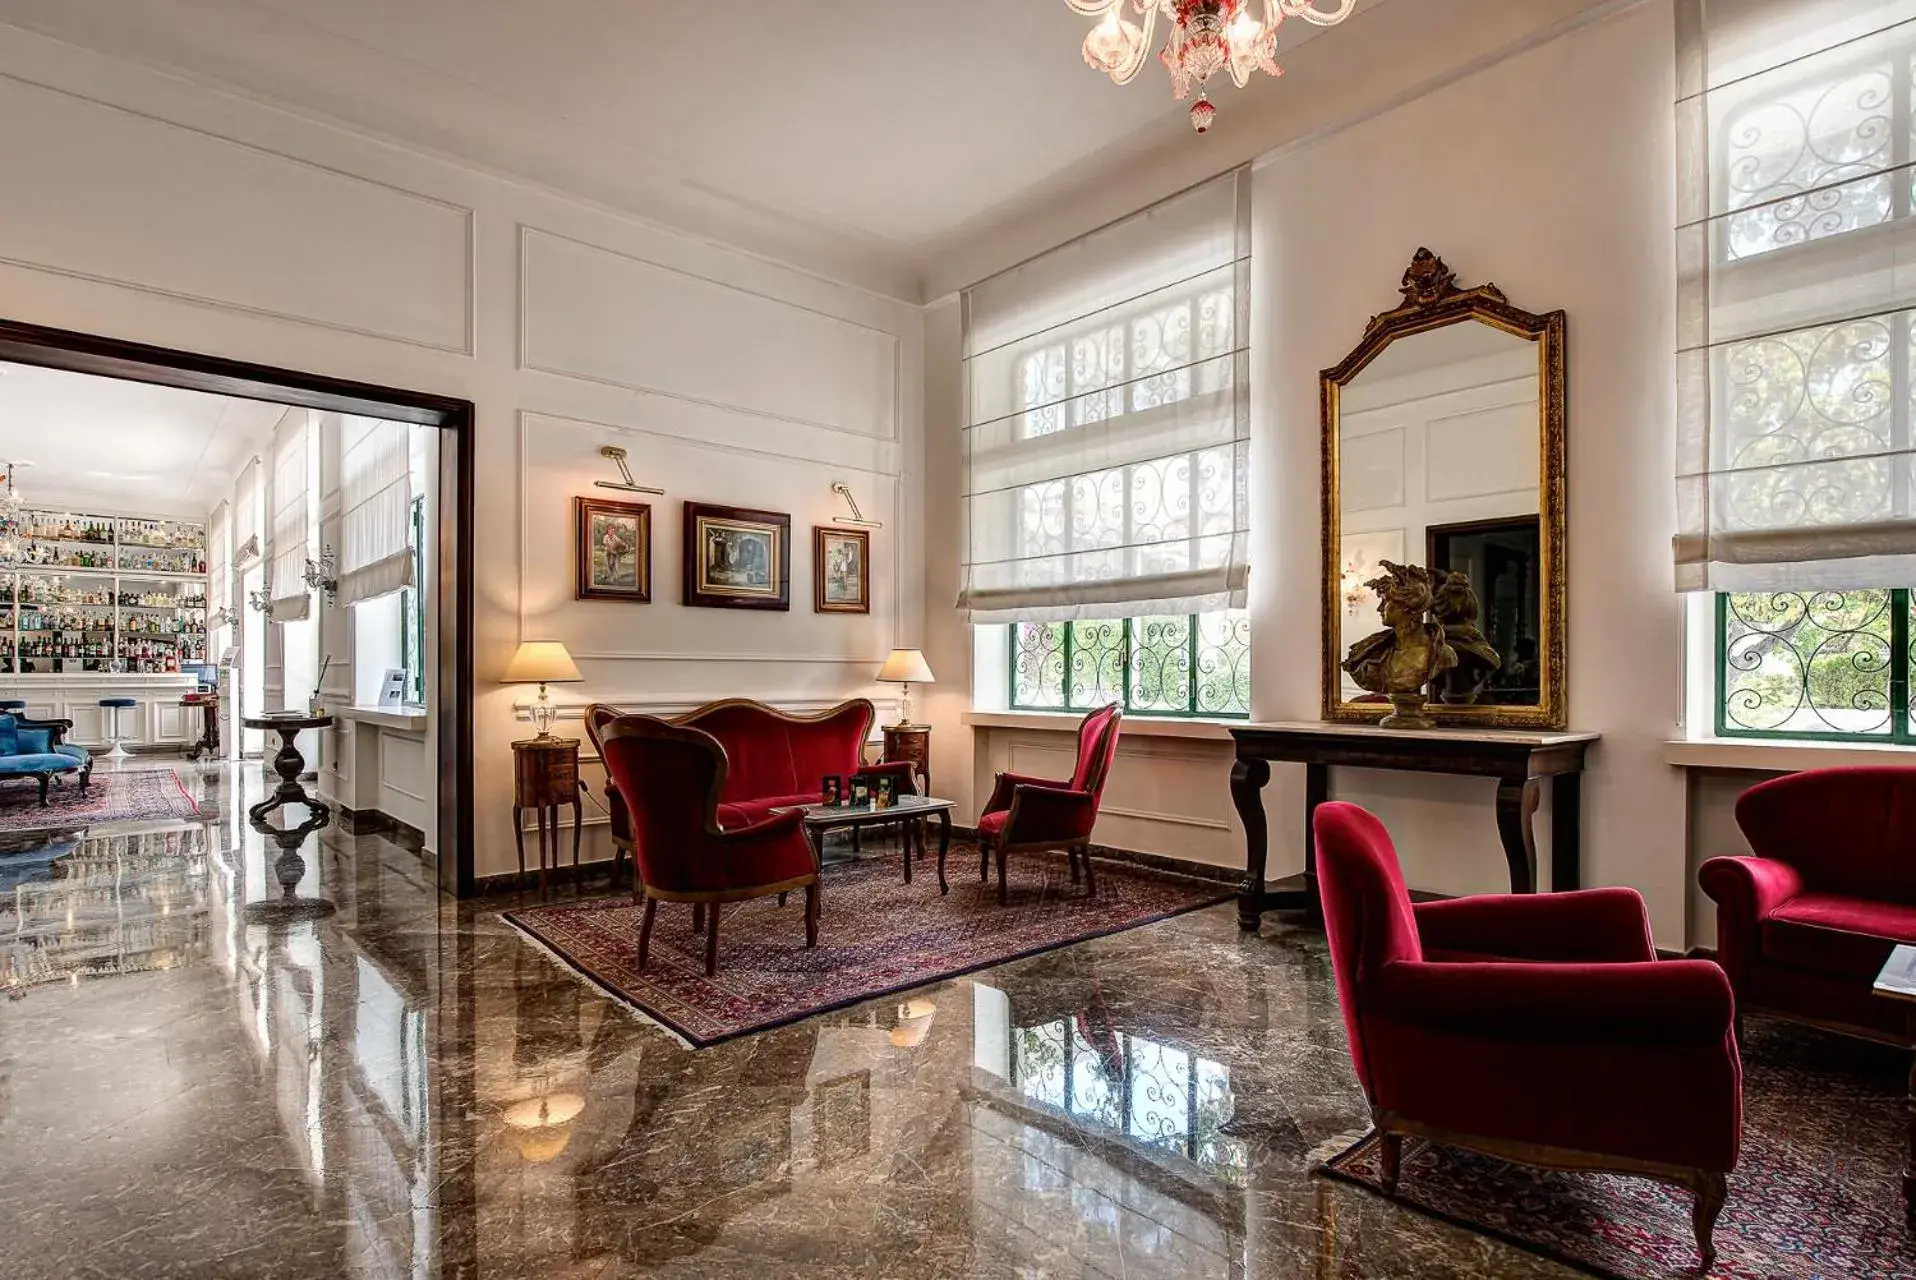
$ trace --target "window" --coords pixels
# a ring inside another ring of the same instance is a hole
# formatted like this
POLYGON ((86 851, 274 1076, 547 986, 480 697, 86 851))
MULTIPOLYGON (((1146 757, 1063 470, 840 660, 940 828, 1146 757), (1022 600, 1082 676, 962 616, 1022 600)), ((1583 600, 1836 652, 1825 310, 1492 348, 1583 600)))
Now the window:
POLYGON ((401 590, 401 635, 402 664, 406 673, 406 700, 413 705, 425 705, 425 620, 420 596, 425 587, 424 552, 424 497, 418 496, 412 499, 410 511, 410 550, 412 561, 411 584, 401 590))
POLYGON ((1909 698, 1911 591, 1899 588, 1834 592, 1723 593, 1716 596, 1716 732, 1722 736, 1916 742, 1909 698))
POLYGON ((1127 713, 1167 716, 1248 717, 1250 706, 1249 619, 1241 610, 1207 614, 1010 625, 1010 702, 1013 709, 1081 711, 1120 701, 1127 713))

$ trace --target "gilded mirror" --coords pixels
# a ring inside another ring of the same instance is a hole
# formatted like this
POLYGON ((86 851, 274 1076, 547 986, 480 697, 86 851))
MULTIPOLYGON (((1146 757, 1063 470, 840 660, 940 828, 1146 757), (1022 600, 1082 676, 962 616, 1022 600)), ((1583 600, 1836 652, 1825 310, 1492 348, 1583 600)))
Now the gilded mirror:
POLYGON ((1513 307, 1494 285, 1462 289, 1441 259, 1421 248, 1402 278, 1402 304, 1371 319, 1360 343, 1339 365, 1321 374, 1323 547, 1323 710, 1326 720, 1375 723, 1391 709, 1381 695, 1364 691, 1341 666, 1352 644, 1382 630, 1377 593, 1367 587, 1388 562, 1466 573, 1478 603, 1476 646, 1498 660, 1468 683, 1432 683, 1426 713, 1441 723, 1506 728, 1564 728, 1567 723, 1565 664, 1565 319, 1562 311, 1539 315, 1513 307))

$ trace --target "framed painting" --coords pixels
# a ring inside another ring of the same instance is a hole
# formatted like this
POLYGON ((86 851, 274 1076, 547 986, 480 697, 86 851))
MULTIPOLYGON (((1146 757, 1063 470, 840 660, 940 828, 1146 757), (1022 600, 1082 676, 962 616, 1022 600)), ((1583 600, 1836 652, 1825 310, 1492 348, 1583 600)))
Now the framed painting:
POLYGON ((683 604, 691 606, 789 611, 790 579, 790 515, 782 513, 687 501, 683 505, 683 604))
POLYGON ((813 567, 815 612, 868 614, 870 610, 869 530, 815 526, 813 567))
POLYGON ((576 552, 576 598, 649 603, 651 596, 651 506, 581 496, 575 498, 576 552))

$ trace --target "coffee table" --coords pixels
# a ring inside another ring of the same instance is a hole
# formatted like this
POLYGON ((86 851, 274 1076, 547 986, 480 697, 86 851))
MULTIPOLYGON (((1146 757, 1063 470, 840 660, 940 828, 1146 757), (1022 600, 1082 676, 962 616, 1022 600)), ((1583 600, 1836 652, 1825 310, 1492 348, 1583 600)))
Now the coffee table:
MULTIPOLYGON (((1909 1012, 1912 1048, 1916 1051, 1916 945, 1897 945, 1874 982, 1873 992, 1877 997, 1903 1002, 1909 1012)), ((1916 1052, 1913 1053, 1909 1084, 1908 1123, 1908 1151, 1902 1179, 1907 1225, 1916 1230, 1916 1052)))
POLYGON ((805 825, 816 849, 828 831, 894 823, 902 824, 906 834, 904 854, 904 877, 906 884, 912 882, 914 855, 923 851, 923 828, 925 820, 935 815, 941 824, 937 864, 941 894, 950 892, 945 870, 955 802, 948 799, 909 795, 900 797, 891 805, 880 808, 871 804, 813 805, 795 806, 804 816, 805 825))

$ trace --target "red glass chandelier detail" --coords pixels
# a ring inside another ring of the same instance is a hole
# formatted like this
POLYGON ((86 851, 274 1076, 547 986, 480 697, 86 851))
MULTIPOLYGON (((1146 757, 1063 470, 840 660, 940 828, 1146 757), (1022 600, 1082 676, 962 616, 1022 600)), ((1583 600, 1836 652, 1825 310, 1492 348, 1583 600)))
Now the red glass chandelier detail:
POLYGON ((1236 86, 1243 87, 1258 69, 1272 76, 1282 74, 1276 60, 1277 30, 1286 18, 1298 18, 1321 27, 1341 23, 1354 9, 1356 0, 1325 0, 1333 7, 1319 8, 1320 0, 1064 0, 1075 13, 1099 19, 1082 46, 1086 63, 1119 84, 1129 83, 1145 63, 1160 17, 1169 25, 1169 34, 1158 56, 1171 77, 1174 97, 1181 102, 1196 91, 1191 122, 1198 133, 1207 131, 1218 110, 1208 97, 1208 81, 1220 71, 1227 70, 1236 86))

